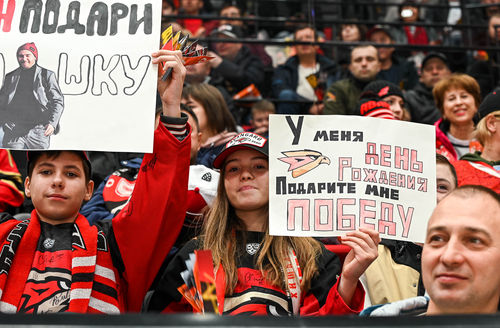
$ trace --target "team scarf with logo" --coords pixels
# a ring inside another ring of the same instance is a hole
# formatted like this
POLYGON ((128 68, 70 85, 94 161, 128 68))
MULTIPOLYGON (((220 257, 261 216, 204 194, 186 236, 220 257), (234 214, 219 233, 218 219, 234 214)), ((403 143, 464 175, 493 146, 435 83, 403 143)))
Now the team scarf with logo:
MULTIPOLYGON (((286 287, 286 294, 292 306, 292 312, 288 312, 290 316, 299 316, 300 314, 301 295, 302 273, 295 251, 290 247, 288 255, 285 259, 286 263, 286 270, 284 280, 286 287)), ((216 291, 218 303, 219 315, 222 315, 225 309, 224 307, 225 295, 225 272, 221 263, 216 271, 215 269, 215 277, 216 291)), ((252 254, 249 252, 250 255, 254 255, 256 252, 252 254)), ((248 244, 247 246, 247 253, 248 251, 248 244)))
MULTIPOLYGON (((95 226, 89 226, 85 217, 79 214, 75 222, 72 237, 72 281, 70 295, 70 300, 68 312, 81 313, 94 313, 119 314, 122 304, 111 256, 104 233, 95 226)), ((0 225, 0 313, 16 313, 31 269, 41 231, 39 219, 35 209, 31 215, 31 219, 23 221, 9 220, 0 225)))

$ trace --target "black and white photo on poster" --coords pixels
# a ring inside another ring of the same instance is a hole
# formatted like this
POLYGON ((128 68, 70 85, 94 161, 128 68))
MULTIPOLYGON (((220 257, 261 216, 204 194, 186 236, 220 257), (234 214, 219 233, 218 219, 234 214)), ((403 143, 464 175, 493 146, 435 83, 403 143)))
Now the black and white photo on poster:
POLYGON ((74 149, 119 151, 152 152, 156 91, 157 67, 151 63, 150 54, 159 47, 160 15, 153 15, 161 11, 161 0, 107 2, 102 1, 28 0, 0 0, 0 35, 2 42, 0 49, 0 147, 12 149, 74 149))

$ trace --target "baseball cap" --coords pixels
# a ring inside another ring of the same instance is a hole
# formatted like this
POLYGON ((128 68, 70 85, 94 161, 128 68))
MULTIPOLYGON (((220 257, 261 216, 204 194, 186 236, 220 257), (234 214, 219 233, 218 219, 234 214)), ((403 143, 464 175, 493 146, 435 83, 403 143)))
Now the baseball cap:
POLYGON ((374 33, 379 31, 383 31, 384 33, 388 35, 391 40, 394 40, 394 37, 393 37, 389 27, 378 24, 377 24, 366 33, 366 39, 369 40, 374 33))
POLYGON ((479 119, 479 120, 485 117, 489 114, 493 112, 498 111, 500 110, 500 88, 497 88, 486 96, 479 106, 477 115, 479 119))
MULTIPOLYGON (((89 156, 88 152, 84 151, 70 151, 76 153, 77 153, 84 156, 81 157, 83 157, 89 168, 89 178, 93 177, 92 176, 92 165, 89 156)), ((27 170, 29 173, 29 168, 32 160, 34 156, 32 155, 35 153, 40 153, 40 151, 37 151, 29 150, 26 152, 27 158, 27 170)))
POLYGON ((268 157, 268 144, 267 139, 254 133, 250 132, 244 132, 239 134, 229 141, 222 150, 217 156, 214 160, 213 165, 214 168, 220 169, 227 158, 231 154, 236 151, 246 149, 252 149, 258 151, 268 157))
POLYGON ((222 34, 234 39, 244 38, 243 37, 243 33, 241 29, 237 26, 226 24, 227 25, 222 25, 215 29, 211 32, 211 36, 222 34))
POLYGON ((426 62, 432 58, 438 58, 442 60, 445 64, 447 67, 448 65, 448 60, 446 56, 442 53, 436 52, 430 52, 423 58, 421 67, 424 68, 426 64, 426 62))

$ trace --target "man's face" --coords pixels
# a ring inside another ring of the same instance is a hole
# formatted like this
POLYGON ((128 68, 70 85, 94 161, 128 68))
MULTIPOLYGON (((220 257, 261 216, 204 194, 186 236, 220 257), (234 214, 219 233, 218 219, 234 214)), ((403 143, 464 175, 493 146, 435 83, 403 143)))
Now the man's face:
POLYGON ((500 25, 500 17, 494 17, 490 19, 489 26, 489 35, 492 42, 496 42, 497 39, 498 41, 499 43, 500 41, 500 28, 496 28, 496 32, 495 30, 495 26, 498 25, 500 25), (496 33, 496 37, 495 35, 496 33))
MULTIPOLYGON (((380 31, 374 32, 370 37, 370 41, 374 43, 383 44, 391 44, 395 42, 383 31, 381 29, 380 31)), ((395 49, 393 48, 383 47, 379 47, 378 50, 379 56, 381 61, 383 62, 388 59, 390 59, 395 49)))
POLYGON ((408 6, 403 6, 401 12, 402 20, 405 22, 416 22, 418 19, 419 14, 419 10, 418 7, 408 6))
POLYGON ((70 223, 75 221, 83 201, 87 201, 91 198, 94 184, 93 181, 86 183, 84 170, 82 160, 78 155, 72 152, 63 151, 57 158, 50 158, 45 154, 40 157, 34 164, 34 168, 31 177, 26 178, 25 185, 26 196, 31 197, 34 206, 41 220, 51 224, 70 223))
MULTIPOLYGON (((226 17, 237 18, 241 17, 240 10, 239 12, 238 8, 234 7, 231 6, 224 9, 220 12, 220 16, 222 17, 226 17)), ((237 20, 222 20, 221 18, 220 22, 220 26, 228 24, 229 25, 238 26, 242 27, 243 25, 243 21, 237 20)))
MULTIPOLYGON (((311 43, 315 41, 314 35, 314 31, 310 28, 304 28, 306 29, 298 30, 295 35, 295 39, 296 41, 307 42, 311 42, 311 43)), ((297 55, 300 56, 309 55, 313 56, 316 54, 317 46, 309 45, 296 45, 295 47, 297 55)))
MULTIPOLYGON (((216 51, 218 55, 226 59, 231 60, 235 58, 240 49, 241 49, 242 45, 241 43, 233 43, 217 42, 215 45, 216 51)), ((231 38, 223 34, 219 34, 218 39, 229 39, 231 38)))
POLYGON ((428 87, 434 87, 435 84, 443 79, 448 78, 451 73, 446 64, 439 58, 435 57, 428 60, 425 65, 422 69, 420 80, 422 83, 428 87))
POLYGON ((162 15, 167 16, 167 15, 171 15, 175 14, 175 10, 171 5, 171 4, 164 0, 162 3, 162 15))
POLYGON ((203 1, 197 0, 182 0, 181 2, 181 6, 184 10, 185 13, 191 15, 197 15, 203 6, 203 1))
POLYGON ((489 196, 482 194, 468 198, 464 198, 451 194, 440 202, 432 215, 427 227, 427 235, 422 254, 422 276, 424 285, 430 296, 429 314, 464 313, 479 313, 496 312, 500 295, 500 206, 489 196))
POLYGON ((367 82, 371 81, 375 79, 377 74, 380 70, 380 63, 377 56, 377 49, 372 46, 367 47, 359 48, 354 49, 351 53, 351 63, 349 66, 349 68, 354 77, 362 81, 367 82))
POLYGON ((21 50, 18 55, 18 62, 21 68, 26 69, 30 69, 36 62, 36 58, 31 51, 27 50, 21 50))

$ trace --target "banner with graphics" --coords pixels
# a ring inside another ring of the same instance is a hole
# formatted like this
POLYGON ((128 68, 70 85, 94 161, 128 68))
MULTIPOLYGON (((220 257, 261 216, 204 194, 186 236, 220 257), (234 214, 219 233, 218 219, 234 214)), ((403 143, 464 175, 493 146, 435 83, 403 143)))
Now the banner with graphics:
POLYGON ((384 119, 353 116, 297 116, 271 115, 270 120, 269 152, 270 178, 270 234, 286 236, 341 236, 348 232, 362 227, 377 230, 382 238, 419 242, 424 242, 427 223, 436 204, 436 182, 435 131, 433 126, 384 119))
POLYGON ((151 63, 151 53, 160 48, 160 38, 161 0, 84 1, 66 0, 0 0, 0 126, 0 148, 21 149, 75 149, 113 151, 152 152, 156 95, 157 66, 151 63))

